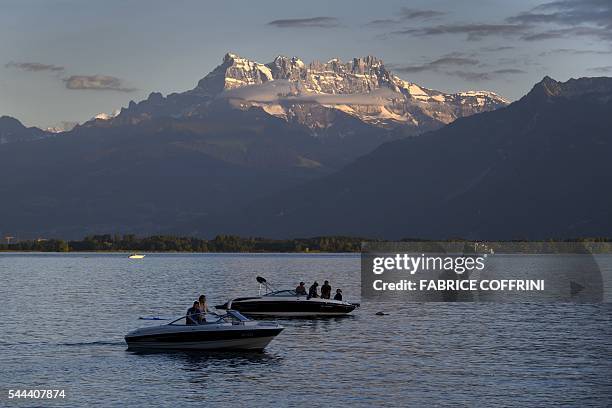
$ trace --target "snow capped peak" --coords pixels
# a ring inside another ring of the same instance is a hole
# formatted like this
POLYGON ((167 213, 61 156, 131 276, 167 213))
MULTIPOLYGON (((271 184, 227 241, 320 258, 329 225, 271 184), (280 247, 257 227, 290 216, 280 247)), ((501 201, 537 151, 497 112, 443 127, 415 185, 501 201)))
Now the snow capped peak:
POLYGON ((93 120, 104 120, 104 121, 112 119, 119 115, 120 111, 118 108, 111 113, 110 114, 106 113, 99 113, 95 115, 92 119, 93 120))
MULTIPOLYGON (((323 63, 316 61, 305 64, 300 58, 277 55, 271 63, 263 64, 228 51, 223 58, 223 62, 198 82, 197 87, 182 94, 172 94, 164 98, 160 94, 150 96, 146 103, 130 104, 125 120, 134 121, 147 120, 153 115, 166 112, 172 116, 193 115, 219 100, 230 101, 231 106, 238 109, 260 108, 272 115, 288 120, 293 120, 311 127, 327 127, 340 111, 364 122, 384 127, 408 126, 424 131, 449 123, 460 117, 505 106, 508 102, 494 93, 485 91, 470 91, 458 93, 446 93, 427 88, 399 78, 385 67, 383 60, 373 56, 353 58, 344 63, 337 57, 323 63)), ((97 118, 107 120, 107 115, 102 115, 97 118)))
POLYGON ((495 99, 497 99, 504 102, 508 103, 510 102, 496 93, 491 91, 480 90, 476 90, 474 91, 467 91, 459 92, 458 95, 463 96, 487 97, 495 99))
POLYGON ((294 57, 296 56, 290 58, 286 56, 280 55, 278 55, 273 61, 272 63, 265 65, 288 65, 286 64, 293 65, 303 67, 305 66, 304 62, 298 57, 294 57))
POLYGON ((224 63, 230 62, 234 60, 241 59, 243 59, 238 55, 236 54, 231 52, 227 52, 224 57, 223 60, 224 63))
POLYGON ((79 124, 78 122, 63 121, 58 124, 54 126, 48 127, 44 130, 47 132, 52 133, 60 133, 69 131, 79 124))

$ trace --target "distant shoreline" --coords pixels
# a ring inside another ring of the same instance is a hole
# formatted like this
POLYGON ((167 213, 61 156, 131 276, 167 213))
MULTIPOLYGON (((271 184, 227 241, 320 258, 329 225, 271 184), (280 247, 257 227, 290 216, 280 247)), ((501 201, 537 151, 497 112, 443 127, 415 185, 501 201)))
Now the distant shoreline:
POLYGON ((89 236, 79 240, 48 239, 26 240, 10 243, 0 244, 0 252, 57 252, 61 253, 76 252, 106 252, 129 253, 141 252, 154 253, 347 253, 360 252, 362 242, 374 240, 356 237, 323 237, 303 238, 279 240, 256 237, 241 237, 230 235, 218 235, 212 240, 193 237, 165 236, 160 235, 145 237, 137 237, 131 234, 123 235, 115 235, 105 234, 89 236))
MULTIPOLYGON (((242 237, 230 235, 220 235, 211 240, 193 237, 161 236, 137 237, 131 234, 123 235, 104 234, 89 236, 79 240, 46 239, 28 240, 0 244, 0 252, 47 253, 77 253, 81 252, 100 253, 196 253, 200 254, 209 253, 357 253, 361 252, 363 242, 398 242, 393 241, 360 237, 333 236, 287 239, 272 239, 257 237, 242 237)), ((540 242, 545 246, 551 248, 558 244, 571 242, 588 243, 589 246, 600 250, 606 248, 606 253, 612 244, 612 239, 597 237, 583 238, 529 241, 525 240, 504 241, 502 242, 540 242)), ((402 239, 397 241, 422 243, 424 249, 430 242, 464 242, 469 243, 473 241, 460 239, 442 240, 402 239)), ((488 241, 493 243, 502 241, 488 241)))

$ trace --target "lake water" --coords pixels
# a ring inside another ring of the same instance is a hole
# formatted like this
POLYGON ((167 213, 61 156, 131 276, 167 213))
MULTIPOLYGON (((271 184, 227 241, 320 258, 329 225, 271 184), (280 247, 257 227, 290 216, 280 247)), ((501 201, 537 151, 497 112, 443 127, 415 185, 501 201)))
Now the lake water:
POLYGON ((0 301, 3 309, 0 321, 0 405, 17 406, 89 405, 136 406, 230 405, 247 406, 292 405, 333 406, 399 406, 612 406, 612 304, 442 303, 409 303, 404 301, 364 302, 352 317, 312 320, 283 320, 286 329, 261 353, 173 353, 139 354, 128 351, 122 337, 131 329, 156 322, 139 321, 138 316, 171 316, 183 314, 200 293, 205 293, 213 306, 231 297, 257 294, 256 275, 261 275, 282 287, 293 288, 297 282, 330 279, 333 288, 341 287, 347 300, 360 302, 360 260, 358 255, 334 255, 216 254, 212 255, 152 254, 141 260, 128 260, 125 254, 0 254, 0 301), (7 401, 7 389, 65 388, 65 401, 7 401), (376 311, 387 311, 388 316, 375 316, 376 311))

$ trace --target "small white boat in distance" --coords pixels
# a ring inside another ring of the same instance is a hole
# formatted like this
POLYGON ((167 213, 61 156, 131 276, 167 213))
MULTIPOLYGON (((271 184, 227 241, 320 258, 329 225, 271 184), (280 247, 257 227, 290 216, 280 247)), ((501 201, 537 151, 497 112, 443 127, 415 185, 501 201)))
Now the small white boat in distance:
POLYGON ((128 259, 142 259, 146 256, 143 254, 137 254, 136 253, 129 255, 128 259))

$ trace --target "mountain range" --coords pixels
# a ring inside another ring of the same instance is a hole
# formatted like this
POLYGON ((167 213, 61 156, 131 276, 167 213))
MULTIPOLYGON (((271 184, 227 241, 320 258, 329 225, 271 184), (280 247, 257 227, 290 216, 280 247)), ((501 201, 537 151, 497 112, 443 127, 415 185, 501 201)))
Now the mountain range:
POLYGON ((435 91, 401 79, 386 69, 382 61, 372 56, 356 58, 346 64, 336 58, 325 63, 313 62, 307 65, 297 57, 278 56, 271 63, 263 64, 227 52, 220 65, 198 82, 194 89, 181 93, 174 93, 164 97, 158 93, 152 93, 147 100, 137 103, 130 103, 127 109, 123 109, 110 123, 136 124, 159 116, 183 117, 196 117, 208 111, 214 104, 225 101, 235 108, 245 110, 257 107, 269 114, 287 121, 307 126, 315 132, 328 128, 345 117, 351 117, 375 126, 387 128, 403 127, 413 133, 421 132, 439 127, 461 117, 507 105, 507 101, 493 92, 481 91, 471 91, 451 94, 435 91))
MULTIPOLYGON (((547 172, 550 166, 567 178, 568 162, 583 176, 601 164, 597 159, 610 145, 602 131, 610 105, 609 78, 578 79, 561 84, 547 77, 524 98, 512 104, 492 92, 442 93, 408 82, 392 74, 377 57, 356 58, 346 63, 336 60, 306 64, 299 59, 280 56, 265 65, 227 53, 222 63, 189 90, 164 96, 157 92, 112 114, 99 115, 67 132, 53 133, 25 127, 13 118, 0 118, 0 173, 1 214, 11 214, 0 221, 0 231, 24 237, 49 236, 72 238, 94 233, 177 233, 204 236, 228 233, 291 237, 326 234, 344 234, 389 237, 417 236, 514 237, 517 232, 546 234, 593 233, 605 227, 599 221, 606 209, 591 205, 585 218, 578 219, 572 214, 569 230, 551 226, 559 213, 552 211, 532 222, 529 213, 511 223, 493 222, 492 213, 509 217, 521 208, 508 191, 528 193, 535 208, 543 200, 556 210, 560 203, 545 201, 546 196, 558 198, 559 183, 547 172), (574 157, 570 154, 575 147, 581 155, 574 157)), ((583 188, 582 196, 609 205, 603 191, 583 188)), ((577 195, 579 186, 569 177, 568 189, 577 195)))
POLYGON ((439 130, 426 134, 387 143, 335 173, 252 204, 246 214, 252 232, 273 236, 301 236, 335 234, 399 239, 404 237, 439 239, 458 237, 470 239, 539 239, 590 236, 608 236, 612 228, 612 192, 610 185, 612 166, 612 78, 581 78, 562 83, 546 77, 525 96, 505 108, 460 119, 439 130))

